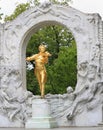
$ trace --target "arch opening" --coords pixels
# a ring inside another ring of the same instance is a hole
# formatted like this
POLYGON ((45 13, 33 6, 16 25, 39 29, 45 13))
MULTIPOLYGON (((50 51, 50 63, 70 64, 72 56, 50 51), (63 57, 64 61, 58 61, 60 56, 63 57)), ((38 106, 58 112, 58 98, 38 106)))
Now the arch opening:
MULTIPOLYGON (((60 52, 58 52, 58 54, 53 54, 55 58, 56 56, 57 55, 59 55, 59 60, 61 56, 60 56, 63 51, 65 51, 65 53, 67 59, 67 63, 70 62, 68 58, 67 57, 68 57, 69 53, 74 53, 74 52, 71 51, 74 50, 69 47, 74 47, 75 53, 74 55, 75 55, 75 59, 76 63, 75 63, 77 66, 77 57, 76 57, 77 55, 76 42, 74 37, 71 32, 70 29, 69 29, 64 25, 58 22, 52 21, 49 22, 47 22, 39 23, 39 24, 34 26, 30 29, 29 30, 27 33, 22 45, 26 46, 25 47, 25 50, 22 51, 23 54, 22 55, 23 59, 21 60, 24 61, 22 69, 23 81, 24 88, 27 89, 27 87, 26 87, 28 83, 26 85, 26 65, 25 61, 26 55, 26 48, 28 48, 28 44, 30 44, 27 42, 30 42, 30 38, 37 34, 38 33, 40 33, 44 28, 44 30, 51 27, 51 28, 55 27, 60 29, 62 32, 62 30, 66 32, 65 33, 64 35, 66 35, 64 38, 68 37, 65 39, 64 40, 64 47, 63 44, 61 43, 63 39, 62 40, 60 38, 59 41, 59 46, 60 52), (67 39, 71 41, 66 46, 66 42, 67 39), (72 44, 71 42, 75 42, 75 43, 72 44), (70 38, 74 38, 72 40, 70 38), (67 55, 66 53, 68 53, 68 55, 67 55), (66 34, 67 33, 69 34, 66 34), (71 44, 73 45, 70 45, 71 44)), ((56 43, 47 44, 45 40, 41 41, 42 40, 40 36, 38 42, 40 43, 35 43, 37 39, 34 39, 34 47, 35 45, 34 50, 35 51, 34 53, 32 50, 33 54, 37 53, 37 47, 41 42, 43 42, 49 46, 48 49, 51 50, 50 48, 51 48, 52 46, 53 50, 57 47, 54 45, 52 45, 56 43)), ((75 88, 77 80, 77 79, 75 79, 76 78, 77 78, 77 74, 76 67, 75 65, 75 71, 72 73, 75 73, 75 78, 74 78, 75 80, 75 84, 74 82, 73 86, 71 85, 73 84, 69 84, 70 80, 68 83, 68 85, 66 83, 66 88, 60 90, 58 91, 64 91, 61 93, 65 93, 68 86, 71 86, 74 88, 75 88)), ((52 79, 48 78, 50 80, 47 83, 46 88, 50 87, 51 88, 55 88, 53 84, 51 87, 50 86, 51 80, 52 79)), ((50 93, 48 92, 54 93, 58 93, 56 89, 53 90, 56 92, 51 92, 51 90, 46 89, 46 93, 50 93)), ((64 57, 64 61, 63 61, 63 57, 62 55, 61 62, 60 64, 65 61, 66 60, 64 57)), ((58 62, 58 59, 54 58, 56 60, 54 61, 52 59, 52 63, 53 62, 58 62)), ((51 78, 51 74, 50 73, 53 73, 54 70, 52 69, 52 72, 49 72, 49 75, 51 78)), ((69 73, 64 72, 66 73, 66 76, 68 73, 68 79, 70 78, 69 73)), ((34 80, 34 81, 36 85, 38 84, 36 80, 34 80)), ((60 76, 59 73, 57 77, 60 79, 60 76)), ((48 39, 47 37, 49 36, 45 35, 47 36, 43 39, 48 39)), ((50 69, 50 67, 48 67, 47 65, 47 69, 50 69)), ((68 68, 69 69, 70 67, 70 63, 68 68)), ((32 73, 33 74, 32 76, 34 77, 33 71, 32 73)), ((53 66, 56 67, 59 69, 57 66, 53 66)), ((61 80, 63 77, 65 76, 61 77, 61 80)), ((64 81, 65 83, 68 81, 64 81)), ((31 55, 30 53, 29 57, 31 55)), ((71 78, 73 76, 72 74, 71 78)), ((52 68, 54 67, 51 67, 51 69, 52 68)), ((63 34, 63 32, 61 33, 63 34)), ((54 39, 56 40, 58 39, 54 39)), ((55 41, 57 42, 58 42, 58 41, 55 41)), ((22 48, 24 48, 23 46, 22 48)), ((65 64, 64 62, 63 64, 65 64)), ((65 69, 67 69, 66 67, 65 69)), ((47 71, 48 74, 48 70, 47 71)), ((35 88, 34 86, 33 88, 35 88)), ((47 41, 48 43, 48 40, 47 41)), ((49 64, 50 66, 50 63, 49 64)), ((34 93, 35 95, 35 92, 34 93)))

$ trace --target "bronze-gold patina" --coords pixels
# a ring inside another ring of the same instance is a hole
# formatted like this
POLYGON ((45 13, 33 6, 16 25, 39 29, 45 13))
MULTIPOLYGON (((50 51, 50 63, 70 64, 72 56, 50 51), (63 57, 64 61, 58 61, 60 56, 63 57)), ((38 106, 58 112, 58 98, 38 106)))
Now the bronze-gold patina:
POLYGON ((26 59, 27 61, 31 61, 34 60, 35 62, 35 67, 34 72, 38 81, 40 89, 42 99, 43 97, 44 99, 45 93, 45 84, 47 80, 47 75, 45 65, 46 64, 48 63, 48 57, 52 56, 51 55, 47 50, 46 52, 46 46, 42 44, 39 46, 39 53, 37 54, 32 55, 34 56, 28 57, 26 59))

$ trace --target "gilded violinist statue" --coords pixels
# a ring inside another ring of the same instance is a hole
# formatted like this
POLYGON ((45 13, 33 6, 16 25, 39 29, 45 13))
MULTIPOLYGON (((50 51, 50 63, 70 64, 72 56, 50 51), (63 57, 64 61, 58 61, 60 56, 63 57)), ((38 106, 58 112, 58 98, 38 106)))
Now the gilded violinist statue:
POLYGON ((42 98, 44 98, 45 94, 45 85, 47 78, 46 70, 45 65, 47 62, 48 64, 48 57, 52 56, 51 55, 47 50, 46 52, 46 46, 42 44, 39 46, 39 53, 37 54, 32 55, 34 56, 28 57, 26 59, 27 61, 31 61, 34 60, 35 62, 35 67, 34 71, 39 84, 41 95, 42 98))

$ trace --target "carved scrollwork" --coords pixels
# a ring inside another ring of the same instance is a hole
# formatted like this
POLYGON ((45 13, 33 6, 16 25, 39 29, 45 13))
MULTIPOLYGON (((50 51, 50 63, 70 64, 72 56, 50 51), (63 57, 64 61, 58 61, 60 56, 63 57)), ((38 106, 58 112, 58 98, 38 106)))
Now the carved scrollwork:
POLYGON ((39 8, 46 9, 44 8, 48 8, 53 4, 49 1, 46 0, 40 4, 39 7, 39 8))

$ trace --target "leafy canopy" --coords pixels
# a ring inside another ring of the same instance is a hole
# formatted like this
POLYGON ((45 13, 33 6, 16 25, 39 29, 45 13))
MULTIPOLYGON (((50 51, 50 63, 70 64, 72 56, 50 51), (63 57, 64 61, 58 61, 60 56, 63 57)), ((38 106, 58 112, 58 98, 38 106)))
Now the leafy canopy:
MULTIPOLYGON (((3 13, 0 13, 0 20, 2 20, 3 13)), ((0 9, 1 11, 1 7, 0 9)))
MULTIPOLYGON (((28 44, 26 53, 28 57, 29 56, 38 53, 38 47, 41 43, 45 43, 43 44, 47 45, 47 51, 49 51, 52 55, 53 56, 49 58, 49 63, 46 65, 48 78, 47 77, 46 89, 46 93, 51 93, 55 94, 60 93, 65 93, 68 86, 72 86, 74 89, 77 81, 77 71, 76 67, 77 59, 76 44, 73 36, 70 31, 63 27, 59 25, 53 25, 51 26, 45 26, 44 28, 40 28, 31 38, 28 44)), ((37 80, 35 76, 34 75, 34 70, 28 71, 27 69, 27 88, 35 94, 39 94, 39 88, 37 80)))

